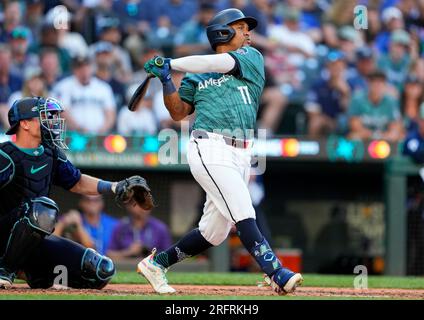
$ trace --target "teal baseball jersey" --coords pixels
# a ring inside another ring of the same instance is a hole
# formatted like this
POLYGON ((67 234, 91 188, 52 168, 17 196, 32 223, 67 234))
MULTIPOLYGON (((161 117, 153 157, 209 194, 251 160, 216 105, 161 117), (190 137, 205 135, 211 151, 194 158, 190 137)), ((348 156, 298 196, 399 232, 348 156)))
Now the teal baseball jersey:
POLYGON ((401 115, 399 109, 399 104, 397 100, 386 94, 377 105, 373 105, 368 98, 368 94, 365 90, 354 95, 349 107, 348 114, 351 117, 357 117, 361 118, 363 125, 370 130, 386 131, 390 123, 401 119, 401 115))
POLYGON ((237 74, 208 73, 200 74, 186 74, 179 89, 179 94, 182 100, 194 107, 196 111, 196 119, 192 129, 202 129, 211 132, 215 132, 234 135, 238 137, 246 136, 251 137, 252 131, 251 129, 255 129, 256 120, 260 99, 265 84, 264 60, 262 54, 253 47, 243 47, 237 50, 228 53, 235 59, 238 66, 237 74))

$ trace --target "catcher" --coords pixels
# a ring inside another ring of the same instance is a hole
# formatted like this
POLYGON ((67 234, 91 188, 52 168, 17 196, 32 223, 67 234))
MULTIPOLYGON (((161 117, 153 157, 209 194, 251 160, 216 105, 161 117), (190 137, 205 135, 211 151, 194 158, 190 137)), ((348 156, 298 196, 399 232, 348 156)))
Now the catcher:
POLYGON ((134 201, 144 208, 150 209, 154 206, 152 196, 145 179, 137 175, 118 182, 104 181, 81 173, 66 157, 63 150, 68 148, 64 143, 65 121, 61 116, 63 109, 59 102, 52 98, 25 98, 15 101, 8 113, 10 127, 6 134, 16 134, 16 142, 0 142, 0 288, 11 288, 18 272, 22 273, 31 288, 50 288, 58 274, 54 272, 56 266, 61 265, 67 268, 67 287, 101 289, 108 283, 115 273, 115 268, 111 259, 93 250, 66 239, 52 235, 59 211, 57 204, 48 197, 52 184, 60 186, 72 192, 87 195, 104 194, 114 195, 119 206, 134 201))

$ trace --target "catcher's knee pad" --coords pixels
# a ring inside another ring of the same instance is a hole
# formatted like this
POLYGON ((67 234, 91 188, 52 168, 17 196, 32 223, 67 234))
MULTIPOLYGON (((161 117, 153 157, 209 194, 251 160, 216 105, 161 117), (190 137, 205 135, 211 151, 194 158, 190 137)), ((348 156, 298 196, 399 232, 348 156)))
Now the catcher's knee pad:
POLYGON ((96 289, 101 289, 107 285, 107 284, 115 274, 115 267, 113 261, 109 258, 100 254, 91 248, 87 248, 82 258, 81 265, 81 271, 82 277, 85 281, 82 283, 81 287, 96 289))
POLYGON ((23 205, 21 209, 21 218, 13 226, 2 261, 5 266, 11 270, 16 270, 24 265, 32 251, 39 246, 43 238, 53 232, 55 224, 57 220, 58 208, 54 201, 46 197, 40 197, 31 200, 23 205))
POLYGON ((58 215, 59 209, 57 205, 52 199, 45 197, 37 197, 39 198, 32 199, 24 205, 24 219, 27 219, 29 225, 35 230, 45 235, 50 235, 54 230, 58 215))

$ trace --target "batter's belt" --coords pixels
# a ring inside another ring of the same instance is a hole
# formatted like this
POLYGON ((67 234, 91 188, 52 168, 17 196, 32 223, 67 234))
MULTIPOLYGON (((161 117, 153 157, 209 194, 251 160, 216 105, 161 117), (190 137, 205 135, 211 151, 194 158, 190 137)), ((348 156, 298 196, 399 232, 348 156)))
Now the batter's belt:
POLYGON ((193 130, 192 133, 193 138, 198 139, 204 139, 219 138, 223 140, 226 144, 236 148, 246 149, 252 147, 253 143, 253 140, 241 139, 237 139, 234 137, 225 136, 220 134, 207 132, 207 131, 196 129, 198 130, 193 130))

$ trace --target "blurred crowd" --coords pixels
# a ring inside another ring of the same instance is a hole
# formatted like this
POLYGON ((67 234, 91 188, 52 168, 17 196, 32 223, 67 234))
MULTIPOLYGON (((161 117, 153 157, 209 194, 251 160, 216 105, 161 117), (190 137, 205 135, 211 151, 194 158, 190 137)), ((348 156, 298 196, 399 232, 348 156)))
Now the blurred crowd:
MULTIPOLYGON (((35 0, 5 1, 1 2, 0 27, 0 129, 8 128, 7 112, 13 101, 23 96, 48 95, 58 98, 66 109, 68 130, 100 135, 116 132, 124 135, 153 134, 164 128, 178 128, 179 124, 172 121, 163 103, 160 81, 153 82, 146 97, 135 113, 130 113, 126 106, 134 90, 146 75, 143 69, 144 62, 156 55, 171 57, 212 53, 205 30, 208 21, 220 10, 233 6, 258 19, 259 25, 252 33, 253 44, 264 54, 267 78, 258 117, 258 128, 266 128, 269 135, 287 134, 304 135, 318 138, 337 133, 355 139, 386 139, 394 142, 404 139, 409 129, 424 116, 420 110, 424 95, 424 0, 149 0, 35 0), (360 18, 354 9, 363 4, 367 9, 360 18)), ((177 87, 183 75, 175 74, 177 87)))
POLYGON ((124 208, 127 214, 124 218, 118 219, 105 211, 105 205, 103 197, 100 194, 95 196, 81 196, 77 208, 68 211, 63 213, 55 228, 54 234, 68 238, 90 248, 93 248, 103 255, 107 255, 115 261, 134 258, 140 258, 149 255, 152 249, 156 248, 161 251, 167 249, 171 244, 172 238, 169 230, 166 224, 152 215, 152 212, 143 209, 134 202, 127 204, 124 208))

